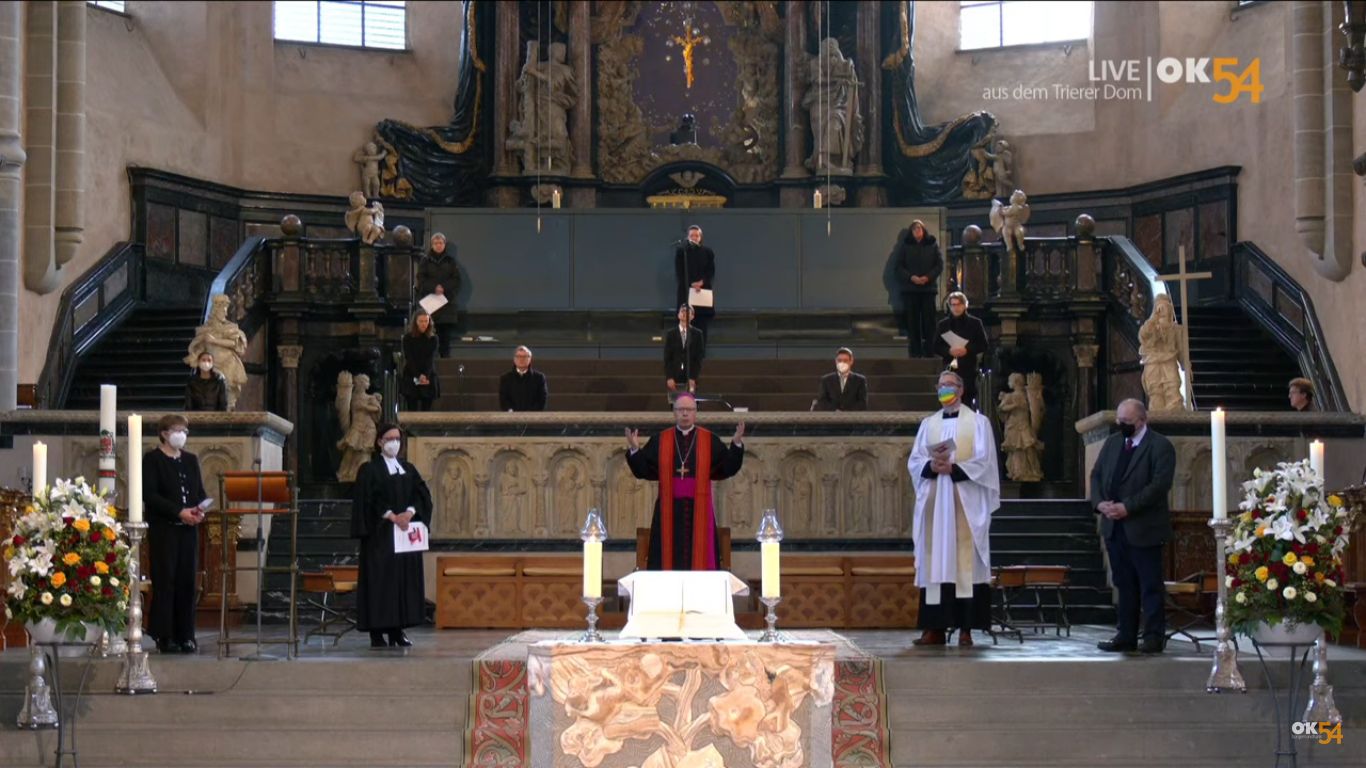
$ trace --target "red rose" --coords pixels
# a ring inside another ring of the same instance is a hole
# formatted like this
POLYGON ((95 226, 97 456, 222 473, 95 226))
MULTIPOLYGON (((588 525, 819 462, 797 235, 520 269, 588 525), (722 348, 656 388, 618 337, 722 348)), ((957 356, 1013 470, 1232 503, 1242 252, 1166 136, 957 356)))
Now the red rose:
POLYGON ((71 527, 75 519, 71 517, 63 517, 63 522, 66 527, 71 527))
POLYGON ((1309 543, 1306 548, 1307 553, 1311 556, 1316 556, 1319 551, 1319 546, 1315 543, 1309 543))
POLYGON ((1241 579, 1237 577, 1234 577, 1232 582, 1231 587, 1235 589, 1241 586, 1242 582, 1243 583, 1241 579))
POLYGON ((81 581, 85 581, 91 574, 91 570, 88 566, 82 565, 77 568, 77 578, 81 581))
POLYGON ((48 581, 44 578, 40 578, 37 583, 38 589, 46 589, 48 585, 48 581))
POLYGON ((23 536, 15 534, 12 541, 14 546, 22 546, 26 540, 23 536))
POLYGON ((111 587, 105 586, 102 590, 102 595, 106 597, 110 597, 113 595, 113 591, 111 587))
POLYGON ((1302 522, 1307 520, 1308 514, 1306 510, 1300 509, 1297 514, 1298 519, 1302 522))
POLYGON ((1274 574, 1277 578, 1283 580, 1287 579, 1290 571, 1290 569, 1282 563, 1278 562, 1271 567, 1274 574))
POLYGON ((117 560, 117 555, 115 551, 110 551, 105 555, 104 561, 106 564, 113 565, 117 560))
POLYGON ((89 539, 91 543, 98 543, 101 541, 102 537, 100 533, 93 531, 89 535, 89 539))

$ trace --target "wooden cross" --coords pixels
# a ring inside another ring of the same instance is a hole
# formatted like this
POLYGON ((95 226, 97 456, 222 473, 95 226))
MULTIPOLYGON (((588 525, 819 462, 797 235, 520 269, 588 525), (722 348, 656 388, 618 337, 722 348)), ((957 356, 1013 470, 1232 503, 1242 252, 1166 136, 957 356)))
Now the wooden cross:
POLYGON ((1187 410, 1195 410, 1192 371, 1189 348, 1189 329, 1187 284, 1192 281, 1213 278, 1212 272, 1187 272, 1185 248, 1183 244, 1178 250, 1178 273, 1174 275, 1159 275, 1159 279, 1166 283, 1175 282, 1179 284, 1181 311, 1182 349, 1181 350, 1185 389, 1187 396, 1187 410))

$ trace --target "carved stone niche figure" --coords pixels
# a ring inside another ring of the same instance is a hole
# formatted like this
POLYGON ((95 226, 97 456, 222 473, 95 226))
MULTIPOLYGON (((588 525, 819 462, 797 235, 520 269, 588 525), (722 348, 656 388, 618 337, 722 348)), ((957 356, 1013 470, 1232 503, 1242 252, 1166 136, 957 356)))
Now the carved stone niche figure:
POLYGON ((518 101, 516 119, 510 122, 507 149, 521 151, 523 174, 568 175, 573 156, 568 130, 568 110, 577 103, 579 85, 570 66, 566 64, 566 48, 563 43, 551 42, 546 61, 537 61, 539 41, 531 41, 527 43, 526 57, 517 84, 518 101))
POLYGON ((1027 383, 1025 376, 1019 373, 1011 373, 1008 379, 1009 391, 1000 393, 997 410, 1002 423, 1004 434, 1001 449, 1007 454, 1006 469, 1007 477, 1017 482, 1037 482, 1043 480, 1042 459, 1044 444, 1038 438, 1044 412, 1041 375, 1034 373, 1029 374, 1027 383))
POLYGON ((370 378, 364 374, 353 375, 349 372, 343 371, 338 374, 335 408, 344 436, 336 445, 342 452, 342 459, 336 476, 340 482, 353 482, 359 470, 370 458, 375 447, 378 425, 381 415, 382 395, 369 393, 370 378))
POLYGON ((372 245, 383 237, 385 233, 384 224, 384 211, 381 203, 376 201, 367 205, 367 199, 366 194, 360 191, 355 191, 349 196, 350 208, 345 215, 345 223, 348 229, 355 234, 367 245, 372 245))
POLYGON ((1001 197, 1007 196, 1014 187, 1013 170, 1013 151, 1007 140, 999 139, 994 142, 992 152, 987 156, 991 161, 991 170, 995 185, 995 195, 1001 197))
POLYGON ((1184 409, 1184 402, 1180 389, 1182 384, 1179 363, 1182 357, 1184 339, 1181 328, 1175 321, 1175 314, 1171 298, 1164 294, 1156 297, 1152 313, 1148 320, 1140 327, 1139 336, 1140 343, 1139 352, 1143 368, 1142 385, 1148 400, 1148 409, 1156 411, 1184 409))
POLYGON ((247 350, 247 340, 237 323, 228 320, 228 311, 231 301, 228 296, 220 294, 213 297, 209 320, 197 328, 184 361, 191 369, 197 366, 199 356, 206 352, 213 355, 215 369, 226 378, 228 409, 235 410, 236 403, 247 380, 247 376, 242 359, 247 350))
POLYGON ((1005 205, 998 199, 993 199, 989 219, 993 228, 1000 236, 1008 251, 1018 256, 1024 252, 1026 231, 1024 225, 1029 220, 1030 210, 1025 192, 1017 189, 1010 196, 1010 205, 1005 205))
POLYGON ((995 132, 988 134, 969 151, 974 163, 962 180, 963 196, 970 199, 987 199, 995 196, 997 186, 993 168, 994 155, 990 152, 995 132))
POLYGON ((353 153, 352 162, 359 166, 361 178, 361 191, 366 198, 378 198, 380 194, 381 184, 380 162, 387 156, 387 151, 379 148, 375 142, 367 142, 364 146, 353 153))
POLYGON ((853 174, 854 161, 862 147, 864 139, 863 118, 859 109, 858 94, 859 84, 853 61, 842 56, 837 39, 827 38, 822 42, 819 54, 809 59, 808 72, 808 87, 801 104, 809 113, 814 152, 805 163, 815 173, 853 174))

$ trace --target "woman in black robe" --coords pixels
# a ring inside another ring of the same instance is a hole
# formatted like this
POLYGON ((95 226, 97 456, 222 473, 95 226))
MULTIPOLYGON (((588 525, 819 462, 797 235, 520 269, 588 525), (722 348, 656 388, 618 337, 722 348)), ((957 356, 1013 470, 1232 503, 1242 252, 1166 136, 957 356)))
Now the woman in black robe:
POLYGON ((430 527, 432 503, 428 487, 413 465, 398 458, 402 432, 395 424, 381 424, 377 432, 377 452, 359 471, 354 485, 351 528, 352 538, 360 538, 357 598, 358 629, 370 632, 371 648, 412 646, 402 629, 423 623, 425 605, 422 552, 394 554, 394 526, 406 530, 411 522, 422 522, 430 527))

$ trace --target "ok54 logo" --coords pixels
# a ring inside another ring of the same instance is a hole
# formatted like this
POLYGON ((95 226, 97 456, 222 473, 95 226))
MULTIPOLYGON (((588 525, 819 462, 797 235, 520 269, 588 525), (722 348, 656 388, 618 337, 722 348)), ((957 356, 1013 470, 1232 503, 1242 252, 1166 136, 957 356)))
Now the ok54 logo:
POLYGON ((1222 93, 1217 92, 1212 96, 1215 103, 1228 104, 1235 102, 1245 93, 1249 94, 1251 103, 1259 104, 1263 88, 1260 79, 1260 58, 1254 58, 1239 74, 1232 71, 1238 64, 1238 59, 1230 57, 1218 57, 1213 59, 1213 74, 1215 82, 1229 83, 1229 91, 1222 93))
POLYGON ((1318 736, 1317 744, 1326 745, 1332 743, 1341 745, 1343 740, 1341 723, 1299 721, 1292 723, 1291 730, 1294 736, 1309 737, 1318 736))

